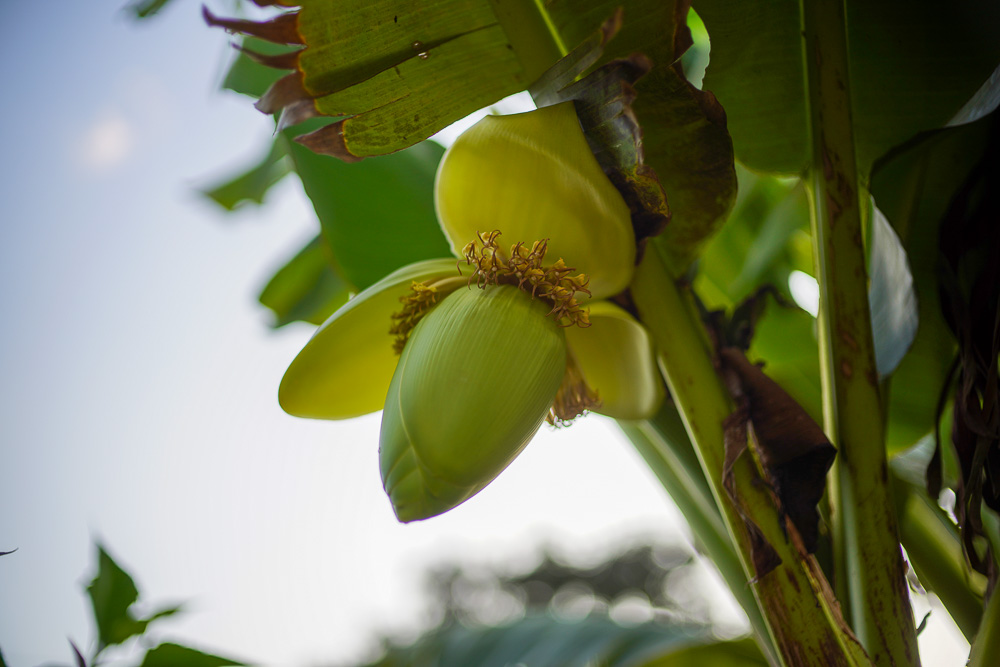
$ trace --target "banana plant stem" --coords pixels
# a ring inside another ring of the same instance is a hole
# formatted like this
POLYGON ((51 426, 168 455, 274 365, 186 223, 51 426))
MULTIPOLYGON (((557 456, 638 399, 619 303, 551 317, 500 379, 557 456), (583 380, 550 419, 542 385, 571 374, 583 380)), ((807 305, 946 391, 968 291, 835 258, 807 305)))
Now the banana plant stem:
POLYGON ((1000 653, 1000 595, 997 590, 994 590, 984 613, 981 626, 972 646, 969 662, 969 667, 989 667, 995 664, 997 657, 1000 653))
POLYGON ((940 509, 935 507, 921 490, 911 489, 906 481, 894 478, 895 486, 906 490, 896 496, 900 506, 900 529, 902 541, 919 580, 938 596, 965 637, 971 642, 975 636, 983 613, 983 594, 986 585, 985 578, 971 570, 966 563, 957 531, 940 509))
POLYGON ((782 664, 790 666, 807 665, 866 665, 871 663, 844 622, 817 563, 790 543, 782 520, 751 456, 739 456, 732 467, 732 486, 741 506, 739 511, 730 498, 723 483, 725 444, 723 423, 733 410, 732 402, 716 371, 703 329, 688 298, 681 294, 655 244, 651 244, 638 268, 631 291, 641 319, 650 330, 657 347, 659 364, 711 489, 752 590, 762 612, 782 664), (758 577, 753 560, 752 539, 748 521, 759 529, 762 540, 772 547, 781 564, 774 570, 758 577))
POLYGON ((711 559, 736 599, 747 615, 761 650, 771 665, 779 664, 766 624, 749 585, 740 560, 731 543, 724 523, 678 413, 672 405, 665 405, 656 416, 647 421, 633 422, 619 421, 620 426, 683 515, 692 531, 698 548, 711 559))
POLYGON ((820 284, 820 337, 825 431, 838 449, 832 512, 838 590, 846 590, 853 629, 877 665, 919 665, 919 656, 889 484, 878 376, 876 371, 867 289, 859 183, 852 120, 844 0, 805 0, 801 1, 813 161, 806 179, 810 188, 814 249, 820 284))

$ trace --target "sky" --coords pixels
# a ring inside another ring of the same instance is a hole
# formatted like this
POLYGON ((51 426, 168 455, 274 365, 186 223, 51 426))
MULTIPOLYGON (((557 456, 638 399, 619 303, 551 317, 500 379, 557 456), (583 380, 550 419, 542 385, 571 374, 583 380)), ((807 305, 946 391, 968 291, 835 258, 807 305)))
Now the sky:
MULTIPOLYGON (((158 635, 268 666, 346 662, 368 654, 379 632, 412 634, 426 616, 420 578, 434 563, 484 563, 512 571, 529 570, 547 548, 580 563, 595 563, 627 544, 687 539, 682 518, 612 421, 589 415, 568 429, 544 430, 510 468, 478 496, 441 518, 404 526, 397 523, 381 487, 377 459, 379 414, 339 423, 298 420, 281 412, 275 394, 284 369, 312 333, 306 324, 271 332, 255 296, 269 275, 317 231, 314 215, 293 176, 272 190, 265 205, 226 216, 197 192, 266 153, 273 125, 244 98, 217 89, 232 50, 225 33, 205 28, 194 0, 176 0, 158 19, 137 25, 119 12, 123 0, 6 2, 0 30, 0 74, 7 102, 0 125, 0 286, 0 551, 19 549, 0 560, 0 646, 10 667, 69 660, 67 638, 88 647, 93 635, 83 589, 92 574, 95 539, 135 576, 147 608, 185 601, 187 614, 164 623, 158 635)), ((945 649, 940 665, 964 663, 961 646, 944 628, 935 641, 945 649)), ((741 621, 722 603, 717 620, 737 629, 741 621)), ((706 572, 705 594, 723 596, 718 583, 706 572)), ((227 3, 209 4, 223 14, 227 3)))

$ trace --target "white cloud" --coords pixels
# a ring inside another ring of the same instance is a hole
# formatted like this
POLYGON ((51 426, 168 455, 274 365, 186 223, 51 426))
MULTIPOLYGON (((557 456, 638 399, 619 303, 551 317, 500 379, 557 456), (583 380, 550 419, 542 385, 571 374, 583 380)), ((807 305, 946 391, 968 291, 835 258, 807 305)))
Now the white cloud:
POLYGON ((81 149, 81 157, 84 165, 91 168, 102 169, 108 169, 119 165, 128 158, 134 146, 134 131, 131 125, 122 115, 112 112, 99 117, 84 131, 81 149))

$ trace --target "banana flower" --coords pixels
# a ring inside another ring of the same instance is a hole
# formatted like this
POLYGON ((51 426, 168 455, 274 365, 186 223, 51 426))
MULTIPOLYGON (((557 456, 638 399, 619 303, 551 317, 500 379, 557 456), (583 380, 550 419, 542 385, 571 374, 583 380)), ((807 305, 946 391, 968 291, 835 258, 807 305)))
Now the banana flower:
POLYGON ((627 205, 599 167, 581 131, 571 102, 517 115, 487 117, 460 137, 442 159, 435 187, 436 211, 456 257, 423 261, 402 267, 351 299, 322 325, 288 368, 279 389, 279 404, 290 414, 308 418, 347 419, 384 408, 380 439, 380 466, 384 485, 398 519, 404 523, 441 514, 478 493, 518 455, 545 421, 561 425, 588 410, 624 420, 650 417, 664 397, 647 331, 624 310, 606 299, 628 287, 635 262, 635 242, 627 205))

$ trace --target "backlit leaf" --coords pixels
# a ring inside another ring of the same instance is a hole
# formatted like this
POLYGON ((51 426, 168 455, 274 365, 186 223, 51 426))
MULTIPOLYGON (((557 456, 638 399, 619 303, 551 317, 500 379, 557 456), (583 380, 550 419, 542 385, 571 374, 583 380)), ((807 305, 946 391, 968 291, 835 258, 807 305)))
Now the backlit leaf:
POLYGON ((527 87, 529 79, 502 22, 512 20, 494 3, 483 0, 440 0, 417 4, 401 0, 302 0, 301 8, 263 23, 220 19, 205 10, 208 23, 280 43, 306 45, 296 58, 279 62, 294 71, 275 83, 257 106, 265 113, 282 113, 283 124, 294 124, 318 115, 343 118, 299 139, 314 150, 349 161, 398 151, 421 141, 468 114, 527 87))

